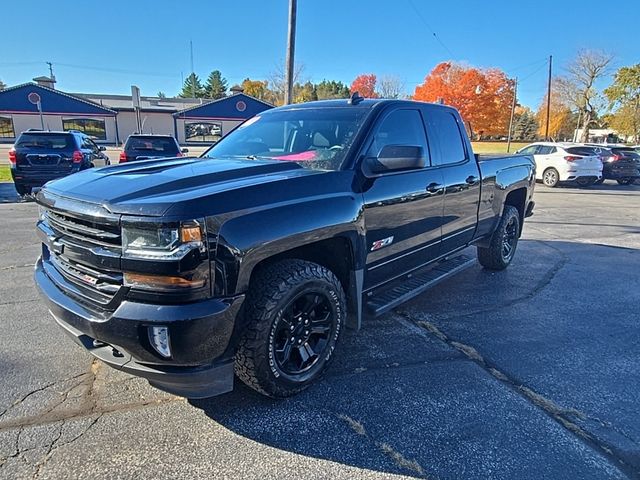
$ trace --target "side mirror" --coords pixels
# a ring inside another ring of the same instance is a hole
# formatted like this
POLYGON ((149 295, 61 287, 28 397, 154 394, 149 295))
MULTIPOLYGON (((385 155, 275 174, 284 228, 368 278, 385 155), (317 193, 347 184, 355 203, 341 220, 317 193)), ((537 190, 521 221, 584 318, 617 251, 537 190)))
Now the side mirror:
POLYGON ((185 154, 189 152, 189 149, 187 148, 181 148, 181 153, 185 154))
POLYGON ((395 171, 416 169, 423 168, 426 164, 426 160, 423 147, 417 146, 386 145, 381 151, 377 157, 367 157, 365 160, 365 173, 378 174, 395 171))
POLYGON ((104 146, 99 146, 99 150, 102 151, 106 151, 106 147, 104 146))

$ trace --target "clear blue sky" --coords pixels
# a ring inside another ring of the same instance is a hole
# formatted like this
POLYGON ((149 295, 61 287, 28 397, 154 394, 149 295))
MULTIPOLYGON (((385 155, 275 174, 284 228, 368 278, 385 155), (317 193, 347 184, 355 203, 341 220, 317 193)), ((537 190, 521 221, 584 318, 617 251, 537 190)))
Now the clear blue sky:
MULTIPOLYGON (((524 2, 518 0, 483 2, 464 0, 446 2, 421 0, 299 0, 296 60, 304 65, 304 80, 335 79, 350 83, 357 74, 370 72, 401 77, 409 94, 438 62, 451 59, 482 67, 498 67, 521 79, 519 101, 535 108, 543 95, 546 82, 545 58, 552 53, 557 74, 580 48, 601 49, 615 54, 615 67, 640 62, 640 2, 636 0, 599 1, 567 0, 524 2)), ((288 0, 201 1, 197 2, 90 0, 81 2, 20 0, 3 2, 3 47, 0 52, 0 79, 11 86, 49 72, 44 61, 52 61, 60 90, 72 92, 129 94, 131 84, 140 85, 143 95, 154 95, 161 90, 169 96, 179 93, 182 73, 185 77, 190 72, 189 41, 193 40, 195 71, 204 79, 212 69, 220 69, 231 85, 247 77, 264 80, 284 61, 288 0)))

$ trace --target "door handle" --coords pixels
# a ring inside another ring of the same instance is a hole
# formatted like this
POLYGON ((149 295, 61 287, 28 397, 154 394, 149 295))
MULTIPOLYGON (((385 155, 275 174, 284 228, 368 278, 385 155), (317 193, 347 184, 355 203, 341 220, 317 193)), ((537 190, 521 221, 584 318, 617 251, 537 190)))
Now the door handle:
POLYGON ((479 180, 479 178, 475 176, 471 175, 472 176, 467 177, 465 181, 467 184, 471 185, 475 185, 479 180))
POLYGON ((434 194, 439 192, 444 189, 444 185, 433 182, 426 187, 427 192, 434 194))

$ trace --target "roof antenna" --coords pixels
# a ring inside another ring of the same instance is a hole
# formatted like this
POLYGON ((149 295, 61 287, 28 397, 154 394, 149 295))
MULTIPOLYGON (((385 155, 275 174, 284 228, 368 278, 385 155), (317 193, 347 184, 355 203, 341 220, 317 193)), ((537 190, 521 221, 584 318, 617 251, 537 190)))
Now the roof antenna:
POLYGON ((365 99, 356 91, 351 94, 351 95, 348 101, 349 106, 350 105, 357 105, 363 101, 365 99))

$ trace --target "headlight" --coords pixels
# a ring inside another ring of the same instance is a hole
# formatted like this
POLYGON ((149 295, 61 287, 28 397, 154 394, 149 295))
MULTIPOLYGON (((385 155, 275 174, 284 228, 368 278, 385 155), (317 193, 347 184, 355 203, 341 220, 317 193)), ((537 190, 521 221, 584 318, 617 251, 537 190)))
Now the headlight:
POLYGON ((201 289, 208 285, 209 265, 207 260, 204 231, 200 222, 194 221, 166 224, 138 223, 124 224, 122 228, 123 267, 124 285, 140 290, 150 291, 155 293, 184 291, 190 289, 201 289))
POLYGON ((122 230, 123 246, 123 253, 124 257, 173 260, 183 257, 189 251, 197 247, 204 252, 204 247, 201 226, 196 222, 187 222, 177 226, 160 225, 156 226, 129 226, 125 225, 122 230))

